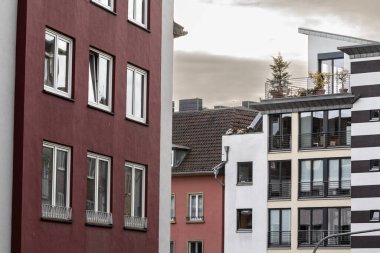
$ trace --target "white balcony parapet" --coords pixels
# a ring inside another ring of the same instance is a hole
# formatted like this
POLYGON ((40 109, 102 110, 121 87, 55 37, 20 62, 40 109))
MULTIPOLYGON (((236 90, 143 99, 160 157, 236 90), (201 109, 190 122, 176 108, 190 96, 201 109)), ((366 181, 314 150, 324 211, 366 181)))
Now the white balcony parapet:
POLYGON ((65 220, 70 221, 72 218, 72 209, 71 207, 59 206, 55 206, 47 204, 42 204, 42 218, 48 219, 65 220))
POLYGON ((86 210, 86 222, 90 224, 108 225, 112 225, 112 213, 101 212, 97 212, 92 210, 86 210))
POLYGON ((126 228, 137 229, 146 230, 147 228, 147 218, 145 217, 138 217, 125 215, 124 218, 124 227, 126 228))

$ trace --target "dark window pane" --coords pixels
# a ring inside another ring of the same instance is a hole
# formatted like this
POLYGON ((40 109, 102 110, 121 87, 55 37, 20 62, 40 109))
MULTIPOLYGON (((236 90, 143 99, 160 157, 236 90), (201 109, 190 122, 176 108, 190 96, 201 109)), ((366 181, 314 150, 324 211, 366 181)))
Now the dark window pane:
POLYGON ((252 163, 238 163, 238 181, 239 183, 243 183, 252 182, 252 163))
POLYGON ((49 147, 43 147, 43 157, 42 162, 43 166, 42 173, 42 203, 52 205, 52 187, 53 167, 53 162, 54 156, 53 158, 54 149, 49 147))
POLYGON ((108 212, 108 163, 107 161, 99 160, 98 179, 98 211, 103 212, 108 212))
POLYGON ((124 214, 130 216, 131 216, 131 210, 132 198, 131 200, 132 194, 132 168, 127 166, 125 168, 125 203, 124 214))
POLYGON ((45 64, 44 77, 44 81, 45 85, 52 87, 54 87, 54 82, 55 54, 55 50, 56 38, 53 36, 49 34, 45 34, 45 61, 44 66, 45 64))
POLYGON ((88 162, 87 160, 88 165, 87 184, 87 195, 86 206, 86 210, 95 210, 95 175, 96 159, 92 158, 88 158, 88 162))
POLYGON ((238 229, 252 229, 252 210, 244 209, 246 210, 238 210, 238 229))
POLYGON ((56 172, 56 205, 59 206, 66 206, 66 197, 67 191, 66 187, 67 185, 67 165, 68 167, 67 160, 67 155, 68 155, 66 151, 58 150, 57 151, 56 172))

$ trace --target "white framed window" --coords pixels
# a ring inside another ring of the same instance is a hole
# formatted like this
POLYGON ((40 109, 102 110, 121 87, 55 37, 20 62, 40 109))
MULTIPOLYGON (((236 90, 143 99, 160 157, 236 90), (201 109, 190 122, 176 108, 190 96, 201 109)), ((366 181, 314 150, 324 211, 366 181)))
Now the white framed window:
POLYGON ((129 65, 127 69, 127 91, 126 100, 127 98, 126 105, 126 117, 139 122, 146 123, 147 101, 147 72, 133 66, 129 65))
POLYGON ((125 195, 124 199, 125 205, 124 215, 132 217, 145 217, 145 166, 140 165, 131 163, 125 163, 125 195))
POLYGON ((188 212, 189 214, 188 221, 203 221, 204 217, 203 216, 203 193, 190 193, 189 196, 189 208, 188 212))
POLYGON ((175 223, 175 195, 173 192, 171 195, 171 212, 170 210, 171 218, 171 223, 175 223))
POLYGON ((71 84, 72 78, 72 53, 73 41, 69 38, 49 29, 45 29, 45 48, 44 71, 44 90, 66 97, 71 98, 72 90, 71 84))
POLYGON ((89 105, 94 106, 107 111, 112 111, 112 79, 113 59, 111 56, 97 50, 91 48, 89 55, 89 78, 88 101, 89 105))
POLYGON ((134 23, 145 28, 147 28, 148 20, 148 8, 149 0, 128 0, 128 19, 134 23))
POLYGON ((70 207, 70 172, 71 148, 59 145, 48 142, 43 142, 42 173, 42 204, 54 206, 66 207, 70 207))
POLYGON ((110 193, 111 163, 111 159, 108 157, 95 154, 91 153, 87 153, 87 163, 88 167, 87 176, 87 189, 86 210, 89 211, 108 213, 110 213, 110 193))
POLYGON ((114 11, 114 0, 90 0, 93 2, 109 10, 114 11))
POLYGON ((188 244, 188 253, 202 253, 203 251, 203 245, 202 241, 189 241, 188 244))

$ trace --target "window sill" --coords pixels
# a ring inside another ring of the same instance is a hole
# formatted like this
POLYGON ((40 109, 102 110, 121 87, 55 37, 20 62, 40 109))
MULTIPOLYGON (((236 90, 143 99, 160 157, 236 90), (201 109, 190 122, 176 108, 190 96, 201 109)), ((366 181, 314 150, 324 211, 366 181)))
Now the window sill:
POLYGON ((87 222, 86 223, 85 222, 86 226, 96 227, 109 228, 109 229, 114 227, 113 226, 112 224, 94 223, 91 223, 87 222))
POLYGON ((114 116, 114 113, 111 111, 106 110, 99 107, 93 105, 87 104, 87 107, 95 110, 103 112, 110 115, 114 116))
POLYGON ((189 220, 185 222, 187 223, 185 224, 202 224, 206 222, 203 220, 189 220))
POLYGON ((380 120, 380 119, 376 118, 372 119, 370 119, 369 122, 379 122, 380 120))
POLYGON ((127 22, 133 25, 138 28, 139 28, 144 31, 148 33, 151 33, 151 30, 146 27, 145 27, 138 23, 133 21, 134 20, 127 19, 127 22))
POLYGON ((237 232, 235 233, 252 233, 252 229, 239 229, 235 231, 237 232))
POLYGON ((50 222, 54 222, 66 224, 72 224, 72 219, 68 220, 64 219, 54 218, 41 217, 40 220, 43 221, 50 222))
POLYGON ((287 250, 291 248, 291 245, 270 245, 269 244, 268 249, 279 250, 287 250))
POLYGON ((108 8, 98 3, 91 0, 90 1, 90 3, 98 7, 99 8, 100 8, 110 13, 110 14, 114 14, 112 15, 117 16, 117 13, 115 11, 108 8))
POLYGON ((67 101, 74 102, 75 102, 75 100, 69 97, 64 96, 58 93, 57 93, 43 89, 43 93, 49 95, 55 96, 55 97, 63 99, 67 101))
POLYGON ((238 186, 251 186, 254 184, 251 182, 239 182, 235 185, 238 186))
POLYGON ((143 228, 131 227, 123 227, 124 230, 133 231, 143 232, 147 232, 147 228, 143 228))
POLYGON ((133 122, 146 127, 149 127, 149 124, 139 121, 132 119, 134 118, 125 117, 126 120, 132 122, 133 122))

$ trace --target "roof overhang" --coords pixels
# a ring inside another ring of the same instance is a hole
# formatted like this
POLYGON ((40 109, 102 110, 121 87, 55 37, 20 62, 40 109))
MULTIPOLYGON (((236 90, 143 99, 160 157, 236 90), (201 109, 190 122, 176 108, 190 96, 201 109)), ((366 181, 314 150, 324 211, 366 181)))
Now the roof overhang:
POLYGON ((379 56, 380 52, 380 43, 371 43, 373 44, 361 45, 348 46, 342 47, 338 47, 338 51, 339 50, 351 56, 359 56, 355 58, 362 58, 374 56, 379 56))
POLYGON ((345 94, 336 94, 317 96, 306 96, 287 98, 283 98, 263 100, 259 103, 253 105, 254 108, 264 114, 286 113, 295 112, 311 111, 322 110, 326 110, 343 109, 352 108, 353 103, 358 99, 351 93, 345 94))

